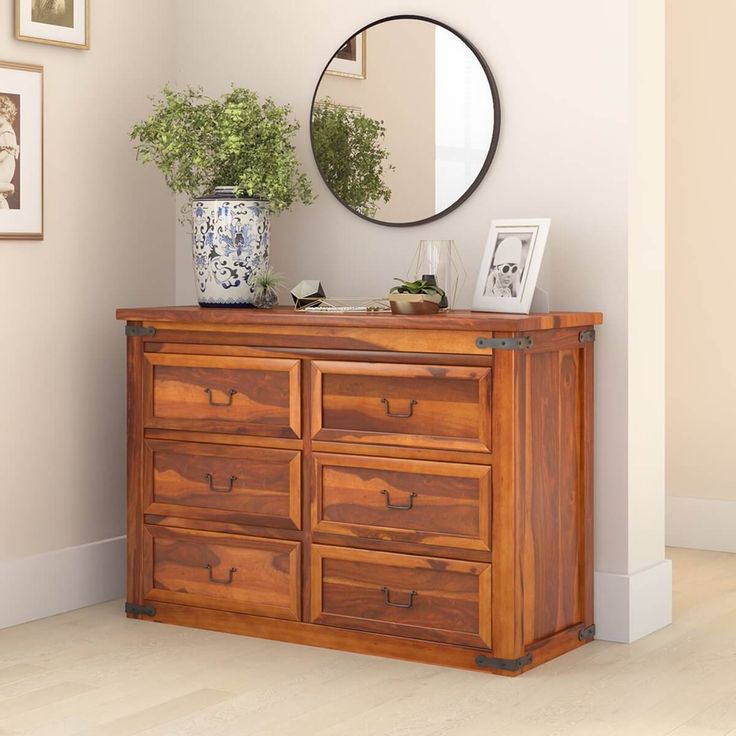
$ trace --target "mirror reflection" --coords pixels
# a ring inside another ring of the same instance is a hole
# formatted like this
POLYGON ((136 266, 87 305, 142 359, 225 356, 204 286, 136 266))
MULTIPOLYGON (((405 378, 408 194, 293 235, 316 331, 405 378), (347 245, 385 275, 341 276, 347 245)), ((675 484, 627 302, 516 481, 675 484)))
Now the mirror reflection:
POLYGON ((431 20, 412 18, 393 18, 378 22, 354 36, 337 50, 319 81, 312 107, 312 142, 315 158, 325 182, 342 203, 363 217, 388 225, 413 224, 433 219, 453 209, 476 187, 490 164, 498 137, 500 113, 496 88, 489 70, 469 44, 454 32, 431 20))

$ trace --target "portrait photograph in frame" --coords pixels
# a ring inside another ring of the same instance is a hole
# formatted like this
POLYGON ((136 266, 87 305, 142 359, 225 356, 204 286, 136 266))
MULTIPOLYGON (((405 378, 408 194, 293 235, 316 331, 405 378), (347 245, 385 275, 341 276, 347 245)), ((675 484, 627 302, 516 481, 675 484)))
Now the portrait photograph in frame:
POLYGON ((39 66, 0 61, 0 239, 27 240, 43 240, 43 67, 39 66))
POLYGON ((349 39, 337 52, 326 69, 326 73, 334 75, 358 79, 366 79, 366 32, 364 31, 349 39))
POLYGON ((21 40, 79 49, 89 49, 90 41, 90 0, 15 0, 16 39, 21 40))
POLYGON ((551 219, 516 219, 496 220, 492 222, 478 275, 473 302, 473 310, 479 311, 529 314, 543 257, 551 221, 551 219))

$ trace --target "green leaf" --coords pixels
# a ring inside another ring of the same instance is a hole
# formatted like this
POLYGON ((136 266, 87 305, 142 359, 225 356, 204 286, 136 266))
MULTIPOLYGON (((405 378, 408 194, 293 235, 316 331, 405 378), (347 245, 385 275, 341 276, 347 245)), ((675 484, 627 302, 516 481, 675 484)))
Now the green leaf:
POLYGON ((329 97, 318 102, 314 107, 312 115, 312 141, 315 157, 323 177, 332 191, 350 208, 367 217, 375 217, 380 202, 389 202, 392 192, 383 179, 384 171, 392 171, 396 168, 388 163, 389 153, 383 143, 385 129, 381 121, 373 119, 353 110, 334 104, 329 97))
POLYGON ((216 99, 205 96, 201 89, 191 87, 178 92, 167 86, 162 90, 161 97, 153 100, 153 112, 150 117, 132 127, 130 137, 135 143, 138 157, 142 162, 155 164, 163 174, 168 186, 176 193, 186 193, 191 199, 211 193, 215 186, 235 186, 238 192, 268 200, 271 211, 275 213, 289 208, 297 201, 307 204, 315 199, 309 180, 300 169, 292 140, 299 128, 298 122, 290 119, 291 108, 287 105, 278 106, 269 97, 261 104, 256 93, 248 89, 232 87, 229 92, 216 99))

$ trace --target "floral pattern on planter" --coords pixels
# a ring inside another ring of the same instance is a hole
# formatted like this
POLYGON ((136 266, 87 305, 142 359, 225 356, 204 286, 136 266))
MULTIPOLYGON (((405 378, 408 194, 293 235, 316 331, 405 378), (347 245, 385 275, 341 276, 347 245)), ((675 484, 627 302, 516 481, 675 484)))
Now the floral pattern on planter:
POLYGON ((196 288, 199 304, 205 306, 246 306, 252 304, 255 291, 255 276, 269 264, 270 219, 267 201, 235 198, 217 190, 214 198, 203 198, 193 202, 193 258, 196 288))

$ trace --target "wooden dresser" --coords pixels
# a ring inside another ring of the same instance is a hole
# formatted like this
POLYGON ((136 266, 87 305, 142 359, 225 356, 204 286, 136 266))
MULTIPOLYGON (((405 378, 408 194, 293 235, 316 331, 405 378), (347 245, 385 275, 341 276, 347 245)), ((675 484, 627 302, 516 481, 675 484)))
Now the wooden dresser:
POLYGON ((593 638, 592 498, 593 326, 602 322, 600 313, 503 315, 456 311, 432 316, 305 314, 282 308, 271 310, 179 308, 119 309, 117 318, 127 321, 128 389, 128 580, 126 612, 132 617, 503 674, 519 674, 593 638))

